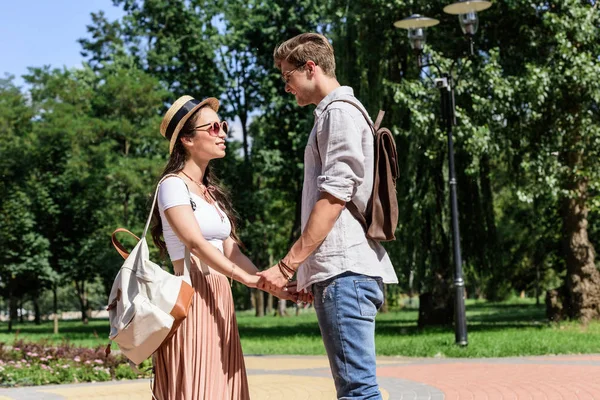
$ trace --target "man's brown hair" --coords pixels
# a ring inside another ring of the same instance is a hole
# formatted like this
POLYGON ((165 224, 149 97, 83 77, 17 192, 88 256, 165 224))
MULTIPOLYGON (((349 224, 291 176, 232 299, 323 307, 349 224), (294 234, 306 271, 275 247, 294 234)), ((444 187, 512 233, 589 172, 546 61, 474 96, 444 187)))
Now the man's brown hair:
POLYGON ((307 61, 311 60, 322 69, 326 75, 335 78, 335 60, 333 48, 325 36, 315 33, 305 33, 296 36, 284 42, 276 47, 274 51, 274 56, 275 66, 281 70, 281 63, 285 60, 296 67, 303 66, 307 61))

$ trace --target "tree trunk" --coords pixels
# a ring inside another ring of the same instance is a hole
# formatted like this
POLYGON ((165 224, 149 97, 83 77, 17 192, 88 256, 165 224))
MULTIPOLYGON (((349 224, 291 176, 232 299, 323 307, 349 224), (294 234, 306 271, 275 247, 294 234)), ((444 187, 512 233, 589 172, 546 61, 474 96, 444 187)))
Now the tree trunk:
POLYGON ((250 304, 250 308, 256 310, 256 302, 255 289, 248 288, 249 298, 250 304))
POLYGON ((484 292, 485 284, 489 269, 486 254, 488 246, 487 241, 481 239, 487 236, 483 205, 484 201, 482 198, 479 179, 475 176, 467 174, 466 170, 472 161, 471 155, 458 151, 455 156, 456 164, 456 173, 458 182, 457 193, 460 211, 458 215, 459 221, 463 261, 463 265, 471 265, 475 273, 466 281, 465 289, 468 289, 477 295, 484 292))
POLYGON ((415 273, 414 269, 411 268, 409 276, 409 289, 408 293, 409 297, 408 301, 408 305, 411 306, 413 305, 413 298, 415 294, 414 287, 414 279, 415 273))
POLYGON ((286 300, 280 299, 278 300, 277 315, 283 317, 288 315, 286 307, 287 303, 286 300))
POLYGON ((129 223, 128 219, 129 211, 129 197, 130 197, 128 192, 126 192, 124 197, 123 206, 123 221, 127 224, 129 223))
POLYGON ((301 215, 302 193, 302 188, 297 186, 296 193, 296 206, 294 216, 294 223, 290 232, 289 242, 291 247, 296 240, 297 240, 300 235, 301 227, 301 215))
POLYGON ((388 291, 387 286, 386 284, 383 284, 383 293, 384 301, 381 307, 380 312, 383 313, 388 313, 389 310, 387 296, 388 291))
POLYGON ((258 317, 263 317, 264 315, 264 292, 260 290, 256 289, 253 289, 254 291, 256 310, 255 315, 258 317))
POLYGON ((451 326, 454 319, 454 306, 453 297, 449 286, 443 276, 436 274, 436 280, 433 291, 424 293, 419 296, 420 303, 419 304, 418 327, 422 328, 426 326, 451 326))
POLYGON ((9 296, 9 318, 8 331, 12 333, 13 325, 17 320, 18 318, 18 299, 11 293, 9 296))
POLYGON ((430 263, 434 270, 429 281, 429 291, 420 295, 418 325, 419 329, 427 326, 452 325, 454 313, 454 304, 450 281, 450 248, 448 235, 444 232, 444 204, 446 200, 443 176, 441 172, 445 157, 439 157, 437 171, 431 172, 435 175, 433 179, 436 193, 436 207, 435 214, 427 216, 424 222, 424 243, 428 244, 431 249, 430 263), (439 235, 438 240, 433 234, 439 235))
MULTIPOLYGON (((239 115, 242 128, 243 140, 243 148, 244 162, 247 167, 250 167, 249 150, 248 136, 247 119, 247 114, 244 112, 239 115)), ((250 174, 252 173, 252 169, 246 171, 250 174)))
POLYGON ((58 284, 54 283, 53 288, 53 302, 54 322, 54 327, 53 332, 56 336, 59 332, 59 325, 58 320, 59 322, 58 313, 58 308, 57 289, 57 285, 58 284))
POLYGON ((20 299, 19 302, 18 310, 19 314, 19 320, 21 324, 24 323, 24 313, 25 315, 24 304, 23 299, 20 299))
POLYGON ((590 320, 600 318, 600 273, 595 265, 595 253, 594 248, 588 237, 587 230, 588 223, 587 219, 588 211, 586 204, 587 182, 579 182, 578 189, 580 196, 566 200, 565 210, 563 221, 567 271, 566 286, 569 296, 570 303, 567 308, 568 316, 573 319, 579 319, 586 324, 590 320))
POLYGON ((41 323, 41 316, 39 302, 39 294, 36 294, 32 300, 34 308, 34 321, 35 325, 40 325, 41 323))
POLYGON ((82 318, 83 325, 87 325, 89 321, 88 314, 88 303, 86 293, 85 280, 80 281, 75 281, 75 284, 77 291, 80 307, 82 318))
POLYGON ((493 277, 497 264, 502 266, 501 255, 497 250, 497 231, 495 223, 495 219, 493 195, 491 186, 490 177, 491 172, 488 155, 484 155, 480 161, 481 168, 480 173, 481 190, 482 204, 485 221, 487 235, 486 236, 486 250, 489 272, 493 277))
MULTIPOLYGON (((565 253, 567 274, 565 281, 564 290, 557 290, 550 294, 554 294, 554 303, 547 301, 547 316, 552 320, 559 320, 565 317, 581 320, 584 324, 594 319, 600 319, 600 273, 595 265, 595 250, 588 237, 588 183, 587 178, 572 172, 569 177, 571 181, 567 185, 570 195, 564 200, 562 210, 563 234, 563 248, 565 253)), ((571 151, 567 151, 564 156, 567 165, 570 171, 576 171, 583 165, 583 154, 571 143, 571 151)), ((576 134, 570 141, 575 142, 581 139, 576 134)))
POLYGON ((267 296, 266 315, 272 315, 273 313, 273 295, 269 293, 267 296))
POLYGON ((536 265, 536 273, 535 286, 535 290, 536 306, 538 306, 540 305, 540 301, 539 296, 540 298, 540 274, 539 267, 540 266, 536 265))

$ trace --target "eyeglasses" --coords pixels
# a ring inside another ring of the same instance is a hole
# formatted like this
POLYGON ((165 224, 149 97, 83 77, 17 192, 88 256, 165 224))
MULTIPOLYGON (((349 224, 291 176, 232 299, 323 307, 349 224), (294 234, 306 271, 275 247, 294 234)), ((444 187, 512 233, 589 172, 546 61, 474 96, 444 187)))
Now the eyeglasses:
POLYGON ((290 71, 288 71, 283 74, 282 74, 281 78, 283 81, 283 82, 287 84, 289 81, 291 75, 297 70, 304 67, 307 64, 305 63, 301 65, 290 71))
POLYGON ((227 133, 228 135, 228 123, 225 121, 220 122, 222 123, 217 122, 213 122, 201 125, 193 128, 193 130, 206 131, 212 136, 218 136, 222 128, 226 135, 227 133), (206 126, 210 126, 209 128, 205 129, 198 129, 206 126))

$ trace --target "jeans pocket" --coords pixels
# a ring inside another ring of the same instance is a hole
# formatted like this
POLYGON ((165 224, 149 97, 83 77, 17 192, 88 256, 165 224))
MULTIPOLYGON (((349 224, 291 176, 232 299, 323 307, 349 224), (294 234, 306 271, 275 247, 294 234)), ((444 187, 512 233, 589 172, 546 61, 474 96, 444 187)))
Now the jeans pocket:
POLYGON ((360 310, 361 316, 372 317, 376 316, 377 312, 382 305, 384 300, 381 280, 371 278, 369 279, 363 279, 354 281, 358 303, 360 310))
POLYGON ((316 308, 327 309, 335 305, 335 298, 336 282, 333 280, 328 280, 314 284, 313 290, 314 298, 314 307, 316 308))

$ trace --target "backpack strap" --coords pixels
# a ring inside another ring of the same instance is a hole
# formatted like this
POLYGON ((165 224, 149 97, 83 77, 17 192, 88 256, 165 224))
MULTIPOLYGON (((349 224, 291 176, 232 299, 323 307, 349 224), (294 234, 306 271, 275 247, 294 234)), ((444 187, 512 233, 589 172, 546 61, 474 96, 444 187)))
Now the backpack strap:
MULTIPOLYGON (((363 107, 357 103, 351 100, 342 99, 338 99, 331 102, 325 107, 324 111, 332 104, 336 102, 344 102, 352 105, 360 111, 371 128, 373 132, 374 136, 377 130, 374 125, 369 116, 363 107)), ((379 115, 378 117, 378 121, 381 122, 379 119, 379 115)))
POLYGON ((380 126, 381 123, 385 114, 385 111, 381 110, 380 110, 378 114, 377 118, 374 125, 374 128, 376 132, 379 130, 380 126))
MULTIPOLYGON (((374 125, 364 108, 357 103, 353 101, 344 99, 337 99, 339 100, 334 100, 325 107, 325 111, 333 102, 344 102, 352 105, 360 111, 369 125, 371 129, 374 137, 379 129, 379 128, 385 113, 384 111, 380 110, 377 118, 374 125)), ((351 201, 346 203, 346 207, 350 212, 359 222, 362 226, 366 234, 368 230, 367 222, 365 216, 358 209, 355 203, 351 201)), ((315 135, 315 139, 317 142, 317 151, 319 151, 318 146, 318 137, 319 136, 315 135)))

